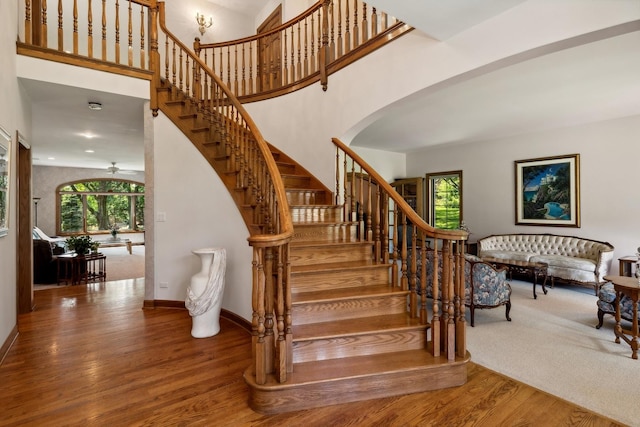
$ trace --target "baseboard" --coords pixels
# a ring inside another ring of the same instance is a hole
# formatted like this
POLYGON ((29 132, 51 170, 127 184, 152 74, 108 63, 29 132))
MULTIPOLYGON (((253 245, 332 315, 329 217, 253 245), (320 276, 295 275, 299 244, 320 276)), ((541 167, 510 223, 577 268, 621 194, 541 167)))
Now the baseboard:
POLYGON ((7 354, 13 343, 19 334, 17 324, 16 324, 3 344, 0 348, 0 364, 2 364, 7 354))
MULTIPOLYGON (((143 305, 143 309, 154 309, 158 308, 177 309, 181 309, 186 310, 184 301, 160 300, 144 300, 143 305)), ((252 328, 251 322, 236 314, 226 309, 222 309, 220 316, 234 323, 251 334, 252 328)))
POLYGON ((184 301, 160 300, 144 300, 143 305, 143 309, 167 308, 170 309, 186 309, 184 301))
POLYGON ((234 323, 240 327, 244 329, 249 333, 251 333, 252 329, 251 323, 242 317, 232 312, 222 308, 221 313, 221 317, 234 323))

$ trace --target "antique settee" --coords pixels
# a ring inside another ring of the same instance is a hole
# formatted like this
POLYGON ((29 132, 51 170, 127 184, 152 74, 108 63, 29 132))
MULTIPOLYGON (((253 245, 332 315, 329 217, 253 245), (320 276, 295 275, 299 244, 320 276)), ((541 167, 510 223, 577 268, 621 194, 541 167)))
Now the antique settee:
POLYGON ((593 287, 597 295, 599 285, 603 282, 603 278, 609 271, 613 257, 614 247, 608 243, 577 237, 548 234, 504 234, 502 235, 491 235, 478 240, 478 256, 492 258, 546 263, 548 267, 548 275, 554 285, 554 278, 581 285, 593 287))

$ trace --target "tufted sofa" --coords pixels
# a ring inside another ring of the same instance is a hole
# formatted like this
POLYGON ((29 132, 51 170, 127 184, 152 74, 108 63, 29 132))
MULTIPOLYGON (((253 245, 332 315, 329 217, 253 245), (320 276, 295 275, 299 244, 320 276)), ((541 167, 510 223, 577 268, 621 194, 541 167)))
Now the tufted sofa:
MULTIPOLYGON (((509 314, 511 307, 510 296, 512 291, 506 277, 506 269, 496 269, 491 264, 484 262, 478 257, 469 254, 465 254, 465 306, 469 307, 470 317, 470 324, 473 328, 475 321, 475 309, 494 308, 504 305, 506 320, 511 321, 509 314)), ((432 298, 433 266, 433 250, 429 249, 426 255, 427 263, 426 278, 427 276, 426 291, 427 297, 432 298)), ((442 257, 438 257, 438 276, 441 277, 442 267, 442 257)), ((421 277, 421 260, 418 256, 417 274, 418 278, 421 277)))
POLYGON ((554 279, 561 279, 565 281, 586 286, 593 286, 596 293, 603 278, 609 271, 613 257, 614 247, 608 243, 577 237, 548 234, 506 234, 502 235, 491 235, 478 240, 478 256, 504 259, 546 263, 548 267, 548 274, 554 285, 554 279))

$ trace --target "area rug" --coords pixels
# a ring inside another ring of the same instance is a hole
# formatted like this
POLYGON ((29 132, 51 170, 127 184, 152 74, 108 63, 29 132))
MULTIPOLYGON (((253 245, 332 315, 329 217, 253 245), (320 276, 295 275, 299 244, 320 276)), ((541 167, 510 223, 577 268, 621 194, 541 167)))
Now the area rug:
MULTIPOLYGON (((144 245, 134 245, 130 255, 125 247, 100 248, 100 252, 106 255, 106 266, 107 274, 106 281, 114 281, 118 280, 142 278, 145 274, 144 268, 145 266, 145 249, 144 245)), ((35 291, 59 287, 56 284, 34 284, 35 291)))
POLYGON ((631 359, 631 348, 627 343, 616 344, 613 330, 615 323, 613 316, 606 315, 603 327, 596 330, 597 318, 596 297, 592 290, 561 285, 551 288, 546 296, 538 289, 538 299, 533 300, 531 283, 513 280, 511 284, 512 291, 511 323, 505 320, 504 308, 475 310, 475 327, 467 327, 467 346, 473 362, 628 425, 640 425, 640 404, 639 399, 640 360, 631 359))

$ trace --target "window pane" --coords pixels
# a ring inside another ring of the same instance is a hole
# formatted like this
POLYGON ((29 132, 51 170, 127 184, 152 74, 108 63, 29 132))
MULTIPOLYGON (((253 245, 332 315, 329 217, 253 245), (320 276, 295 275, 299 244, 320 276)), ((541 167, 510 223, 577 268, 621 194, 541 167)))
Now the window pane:
POLYGON ((126 195, 87 195, 87 231, 110 231, 112 226, 115 225, 119 231, 129 230, 130 197, 126 195))
POLYGON ((429 189, 428 198, 430 223, 436 228, 445 229, 456 229, 460 228, 462 217, 462 171, 427 175, 429 189))
POLYGON ((82 199, 80 195, 68 194, 63 194, 61 197, 61 201, 60 205, 61 209, 60 215, 61 221, 61 232, 76 232, 83 231, 82 199))

